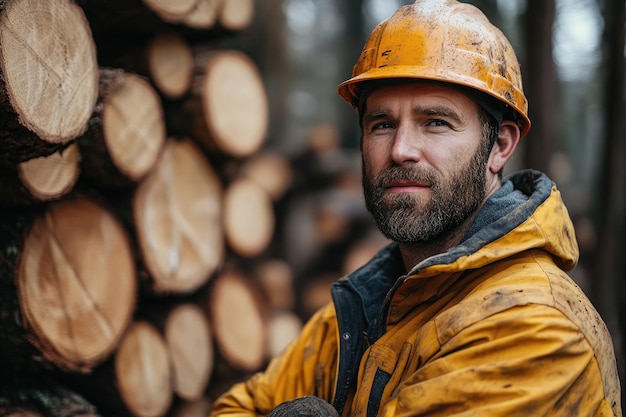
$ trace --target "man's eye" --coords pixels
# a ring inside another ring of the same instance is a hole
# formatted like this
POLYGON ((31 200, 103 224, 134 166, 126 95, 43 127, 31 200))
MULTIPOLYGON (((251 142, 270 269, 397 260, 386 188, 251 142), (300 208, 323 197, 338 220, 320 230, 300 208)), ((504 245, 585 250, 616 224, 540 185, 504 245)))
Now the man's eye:
POLYGON ((393 125, 391 123, 387 122, 380 122, 373 125, 372 130, 376 130, 387 129, 393 128, 393 125))
POLYGON ((428 122, 428 126, 439 127, 444 127, 449 125, 446 121, 439 119, 433 119, 428 122))

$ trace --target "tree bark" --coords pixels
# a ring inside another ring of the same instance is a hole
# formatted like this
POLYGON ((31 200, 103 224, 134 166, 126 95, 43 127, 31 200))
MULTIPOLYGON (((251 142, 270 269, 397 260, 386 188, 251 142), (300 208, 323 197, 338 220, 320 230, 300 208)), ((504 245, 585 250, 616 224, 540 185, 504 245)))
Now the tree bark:
POLYGON ((528 137, 523 143, 525 150, 525 167, 537 169, 550 174, 550 166, 551 158, 557 146, 557 134, 556 127, 560 125, 561 114, 557 111, 556 99, 558 98, 558 78, 552 52, 552 29, 554 21, 555 11, 554 0, 547 0, 536 2, 529 2, 527 11, 525 29, 526 45, 532 45, 527 50, 526 62, 533 64, 524 66, 524 83, 529 104, 529 115, 533 125, 528 137))
POLYGON ((95 407, 80 395, 55 381, 47 377, 38 376, 37 378, 22 378, 10 387, 0 389, 0 415, 9 417, 99 417, 95 407))
POLYGON ((3 151, 2 156, 7 162, 16 163, 40 156, 44 156, 64 148, 66 144, 84 132, 97 98, 98 72, 95 47, 88 22, 79 7, 69 0, 51 0, 43 2, 37 0, 5 1, 0 15, 0 107, 2 116, 0 120, 0 141, 3 151))
POLYGON ((626 360, 624 353, 626 310, 624 306, 624 285, 622 272, 625 266, 624 253, 624 234, 626 225, 624 221, 626 202, 623 191, 626 187, 626 148, 625 144, 626 126, 624 115, 626 111, 625 72, 626 63, 624 58, 625 28, 626 14, 623 1, 615 0, 606 2, 605 17, 605 94, 605 118, 604 122, 606 138, 601 159, 599 177, 596 184, 598 243, 596 250, 593 287, 591 296, 605 320, 614 338, 620 341, 615 343, 616 356, 621 375, 625 375, 626 360))

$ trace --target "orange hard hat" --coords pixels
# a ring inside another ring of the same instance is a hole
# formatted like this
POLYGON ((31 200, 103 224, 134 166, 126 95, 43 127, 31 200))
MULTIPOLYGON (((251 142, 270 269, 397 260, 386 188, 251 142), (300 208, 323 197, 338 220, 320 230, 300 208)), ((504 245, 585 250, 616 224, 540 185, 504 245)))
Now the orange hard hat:
POLYGON ((388 19, 376 26, 365 45, 349 79, 338 86, 338 93, 343 99, 357 108, 359 97, 359 84, 365 81, 386 79, 411 78, 439 81, 467 87, 485 93, 510 107, 513 111, 509 117, 516 121, 523 137, 528 133, 531 124, 528 115, 528 103, 523 91, 520 67, 513 48, 503 33, 489 21, 483 13, 474 6, 453 0, 418 0, 412 4, 401 7, 388 19))

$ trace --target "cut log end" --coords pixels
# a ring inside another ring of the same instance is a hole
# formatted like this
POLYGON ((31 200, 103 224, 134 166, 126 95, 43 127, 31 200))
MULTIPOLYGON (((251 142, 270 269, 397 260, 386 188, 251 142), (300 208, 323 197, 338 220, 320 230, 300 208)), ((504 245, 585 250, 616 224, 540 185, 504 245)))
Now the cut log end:
POLYGON ((119 386, 120 394, 131 413, 137 417, 160 417, 166 414, 173 400, 169 356, 164 340, 155 327, 148 322, 138 321, 131 325, 121 342, 115 360, 115 367, 116 379, 119 386))
POLYGON ((251 371, 258 370, 267 358, 268 341, 268 325, 265 308, 259 298, 258 291, 252 284, 248 277, 236 271, 225 271, 216 278, 208 301, 209 315, 212 323, 211 327, 221 356, 232 368, 244 371, 251 371))
POLYGON ((34 132, 44 141, 55 143, 65 143, 81 134, 84 130, 94 107, 98 92, 98 70, 95 47, 90 28, 81 8, 70 0, 24 0, 5 2, 0 19, 0 67, 11 104, 22 125, 34 132))
POLYGON ((189 13, 194 9, 198 0, 143 0, 143 2, 147 8, 151 10, 166 22, 179 22, 189 13))
POLYGON ((221 225, 222 201, 222 185, 217 175, 198 147, 187 139, 180 140, 170 139, 166 144, 159 161, 149 175, 137 188, 133 203, 133 209, 138 238, 143 258, 152 279, 155 291, 180 293, 193 291, 206 282, 221 263, 225 251, 223 232, 221 225))
POLYGON ((161 92, 170 99, 175 99, 179 98, 189 90, 192 84, 194 68, 193 54, 191 49, 184 39, 179 35, 171 32, 157 35, 149 45, 147 53, 148 69, 152 80, 159 90, 161 92))
POLYGON ((216 24, 218 20, 218 14, 221 8, 221 5, 224 0, 198 0, 195 8, 183 18, 182 23, 191 28, 204 30, 213 28, 216 24))
POLYGON ((226 191, 224 199, 224 231, 226 239, 232 249, 239 255, 245 257, 252 257, 258 255, 268 247, 272 240, 275 224, 274 210, 271 199, 265 190, 255 182, 245 178, 240 178, 231 183, 226 191))
POLYGON ((254 62, 243 53, 236 51, 225 51, 215 54, 207 63, 201 89, 201 93, 204 111, 204 120, 208 128, 210 145, 229 155, 236 157, 243 157, 248 156, 259 150, 263 143, 269 125, 269 113, 267 95, 261 76, 254 62))
POLYGON ((213 348, 212 339, 207 318, 201 308, 193 304, 180 304, 170 312, 165 324, 164 335, 170 354, 172 365, 174 391, 182 400, 193 401, 201 399, 203 393, 206 388, 213 369, 213 348))
POLYGON ((269 341, 268 354, 270 358, 272 358, 280 354, 298 335, 302 329, 302 320, 294 313, 288 310, 277 310, 272 313, 268 327, 269 341))
POLYGON ((18 290, 26 327, 32 329, 32 341, 48 359, 63 369, 79 372, 88 372, 110 354, 116 346, 129 321, 135 306, 136 286, 135 266, 127 236, 123 228, 111 214, 92 201, 79 197, 53 203, 45 215, 35 221, 25 241, 18 271, 18 290))
POLYGON ((73 143, 63 150, 46 157, 39 157, 23 162, 18 165, 18 171, 20 179, 25 188, 28 190, 35 200, 44 201, 58 199, 67 194, 72 190, 79 176, 80 171, 79 164, 79 152, 77 143, 73 143))
POLYGON ((246 160, 242 166, 240 171, 241 175, 246 177, 257 183, 266 191, 273 201, 278 201, 289 189, 293 183, 294 175, 293 169, 288 160, 280 155, 268 152, 259 153, 246 160))
POLYGON ((147 80, 140 76, 132 73, 114 72, 113 79, 108 86, 103 111, 103 133, 111 159, 120 172, 126 175, 132 180, 136 180, 144 176, 155 164, 165 141, 166 136, 162 105, 159 96, 147 80))
POLYGON ((255 4, 254 0, 224 0, 224 2, 219 19, 221 26, 232 31, 240 31, 246 29, 253 21, 255 13, 255 4))

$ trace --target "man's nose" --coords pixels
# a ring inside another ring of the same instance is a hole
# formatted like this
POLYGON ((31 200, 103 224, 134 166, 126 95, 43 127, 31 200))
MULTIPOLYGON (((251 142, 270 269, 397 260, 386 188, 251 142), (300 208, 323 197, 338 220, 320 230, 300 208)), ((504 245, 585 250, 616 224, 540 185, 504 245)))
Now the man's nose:
POLYGON ((424 142, 423 138, 417 129, 406 126, 400 126, 397 130, 395 134, 391 151, 391 158, 396 164, 401 165, 405 163, 418 162, 422 157, 424 142))

